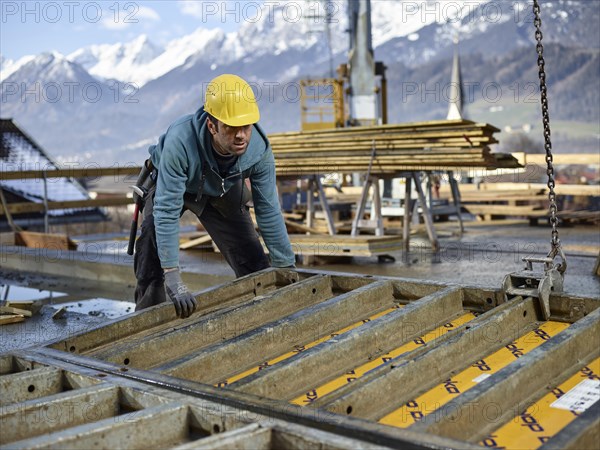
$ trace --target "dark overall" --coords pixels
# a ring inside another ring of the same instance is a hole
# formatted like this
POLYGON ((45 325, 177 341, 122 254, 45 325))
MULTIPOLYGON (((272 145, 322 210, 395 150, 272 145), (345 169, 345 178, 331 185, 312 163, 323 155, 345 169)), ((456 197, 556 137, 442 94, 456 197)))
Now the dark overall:
MULTIPOLYGON (((181 215, 188 209, 194 212, 238 277, 261 270, 270 266, 268 259, 259 240, 246 204, 250 197, 245 185, 243 175, 239 173, 239 179, 229 192, 222 197, 208 197, 202 195, 203 181, 197 195, 187 193, 184 197, 184 205, 181 215)), ((153 214, 155 187, 152 187, 146 197, 140 236, 136 242, 134 261, 134 269, 137 282, 135 293, 136 310, 143 309, 166 301, 163 271, 158 255, 153 214)))

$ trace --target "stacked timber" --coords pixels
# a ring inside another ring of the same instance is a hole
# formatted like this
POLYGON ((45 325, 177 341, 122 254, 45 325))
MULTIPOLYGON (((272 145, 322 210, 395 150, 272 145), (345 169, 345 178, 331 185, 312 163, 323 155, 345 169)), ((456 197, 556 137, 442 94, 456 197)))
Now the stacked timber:
POLYGON ((33 313, 39 312, 40 306, 34 302, 30 301, 31 302, 7 302, 6 306, 0 306, 0 325, 2 325, 23 322, 27 317, 31 317, 33 313))
POLYGON ((375 151, 371 173, 378 174, 394 173, 405 170, 450 170, 461 167, 480 167, 489 169, 518 166, 515 159, 502 154, 492 154, 488 146, 497 142, 493 135, 500 130, 488 124, 462 120, 435 121, 296 132, 279 133, 269 135, 275 157, 278 176, 295 176, 314 173, 347 172, 367 172, 374 147, 375 151))

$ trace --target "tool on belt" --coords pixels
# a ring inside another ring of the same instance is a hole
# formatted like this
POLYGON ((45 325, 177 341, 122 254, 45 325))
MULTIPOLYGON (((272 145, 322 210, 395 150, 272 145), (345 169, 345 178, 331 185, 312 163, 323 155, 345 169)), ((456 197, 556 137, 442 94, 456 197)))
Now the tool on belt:
POLYGON ((149 190, 156 181, 156 171, 150 159, 149 159, 144 162, 141 170, 135 185, 131 186, 134 192, 133 199, 134 197, 135 205, 131 226, 127 254, 133 255, 135 241, 137 233, 139 214, 143 211, 145 198, 149 190))

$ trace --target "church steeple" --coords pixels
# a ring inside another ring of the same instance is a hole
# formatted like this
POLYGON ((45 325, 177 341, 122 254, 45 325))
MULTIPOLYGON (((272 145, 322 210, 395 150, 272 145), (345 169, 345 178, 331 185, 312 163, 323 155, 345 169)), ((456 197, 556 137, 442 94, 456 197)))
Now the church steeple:
POLYGON ((459 119, 463 118, 462 84, 460 69, 460 65, 458 49, 458 38, 454 37, 454 54, 452 70, 451 83, 449 91, 449 108, 447 118, 448 120, 459 119))

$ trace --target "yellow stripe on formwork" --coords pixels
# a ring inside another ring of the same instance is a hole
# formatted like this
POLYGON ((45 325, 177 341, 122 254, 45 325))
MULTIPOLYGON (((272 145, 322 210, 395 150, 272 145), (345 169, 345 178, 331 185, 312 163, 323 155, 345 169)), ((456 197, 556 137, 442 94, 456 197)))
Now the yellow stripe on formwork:
POLYGON ((410 351, 427 343, 453 329, 475 318, 474 313, 467 313, 456 319, 439 327, 412 341, 403 345, 376 359, 360 366, 339 377, 338 377, 323 385, 311 390, 304 394, 292 400, 292 403, 303 405, 309 404, 319 398, 336 390, 360 377, 379 366, 387 363, 392 359, 410 351))
POLYGON ((566 323, 554 322, 546 322, 536 329, 520 337, 515 341, 488 356, 476 362, 472 366, 440 384, 427 392, 416 398, 407 402, 406 404, 380 419, 379 423, 405 428, 413 424, 467 390, 512 362, 540 345, 570 325, 566 323))
POLYGON ((262 369, 276 364, 282 361, 295 356, 300 353, 332 338, 356 328, 372 320, 376 319, 385 315, 404 306, 405 305, 396 305, 393 307, 385 310, 367 318, 359 321, 342 329, 321 338, 303 346, 295 346, 294 350, 267 361, 258 366, 252 368, 231 377, 226 380, 216 384, 217 387, 224 387, 242 379, 262 369))
POLYGON ((493 448, 520 449, 536 449, 575 419, 581 412, 598 398, 598 387, 600 383, 600 358, 598 358, 547 394, 531 406, 523 413, 501 427, 481 442, 480 445, 493 448), (563 400, 559 403, 555 403, 561 396, 563 400), (561 409, 565 407, 574 409, 561 409))

